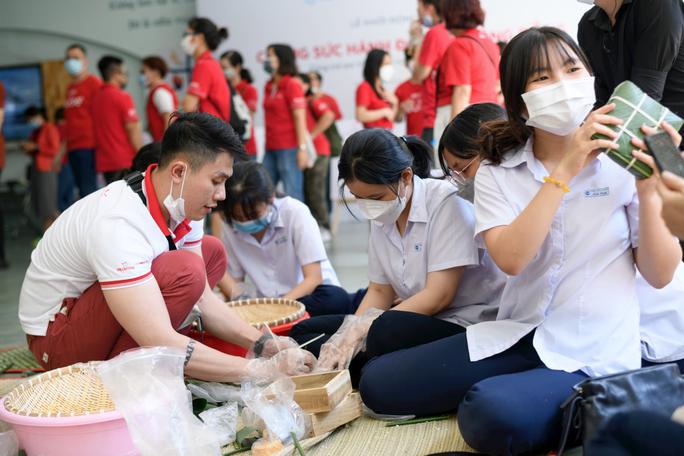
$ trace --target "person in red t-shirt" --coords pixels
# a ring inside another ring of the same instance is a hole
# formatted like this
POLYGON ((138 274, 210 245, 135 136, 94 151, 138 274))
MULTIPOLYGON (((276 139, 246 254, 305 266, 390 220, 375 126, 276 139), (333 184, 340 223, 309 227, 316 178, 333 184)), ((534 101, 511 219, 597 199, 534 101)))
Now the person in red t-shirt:
POLYGON ((432 143, 435 138, 433 133, 436 105, 436 86, 435 81, 438 68, 446 50, 454 37, 449 32, 442 21, 442 0, 418 0, 418 14, 423 25, 430 28, 421 42, 418 36, 412 36, 419 44, 413 49, 418 58, 412 74, 412 82, 422 84, 422 92, 423 132, 422 137, 427 143, 432 143))
POLYGON ((316 71, 313 71, 308 73, 310 80, 310 88, 314 98, 322 98, 331 108, 335 115, 335 120, 341 120, 343 116, 338 103, 336 99, 331 95, 322 91, 322 85, 323 79, 322 74, 316 71))
POLYGON ((243 67, 244 61, 242 56, 237 50, 229 50, 221 55, 220 62, 224 72, 227 81, 231 84, 233 89, 240 95, 249 110, 252 120, 249 139, 245 143, 245 149, 249 156, 256 160, 257 148, 254 129, 254 117, 257 109, 258 101, 258 96, 257 89, 252 85, 253 79, 249 71, 243 67))
POLYGON ((441 63, 437 92, 437 114, 435 124, 435 137, 438 138, 451 120, 470 104, 489 102, 496 103, 499 76, 498 71, 500 56, 499 46, 478 26, 483 25, 485 16, 478 0, 469 1, 457 0, 444 0, 443 9, 446 26, 455 36, 441 63))
POLYGON ((166 63, 161 57, 155 56, 148 56, 142 60, 142 74, 143 84, 149 91, 146 109, 148 128, 154 142, 161 142, 163 135, 169 124, 171 114, 178 110, 178 98, 173 88, 163 80, 168 72, 168 68, 166 63))
POLYGON ((267 47, 267 57, 264 63, 264 70, 273 76, 265 85, 263 106, 266 135, 265 154, 263 164, 275 185, 282 181, 285 194, 304 202, 303 179, 303 171, 308 165, 309 159, 306 143, 308 135, 306 119, 306 102, 301 84, 293 78, 298 74, 294 50, 287 44, 272 44, 267 47))
POLYGON ((211 52, 217 49, 220 43, 228 37, 228 32, 226 28, 218 28, 210 19, 195 17, 189 21, 187 28, 182 40, 181 46, 184 52, 195 59, 195 64, 182 106, 184 112, 191 112, 196 111, 208 113, 230 123, 230 91, 220 64, 213 56, 211 52))
POLYGON ((45 110, 31 105, 24 113, 25 120, 35 128, 31 134, 29 140, 22 143, 21 145, 25 152, 33 156, 33 162, 31 176, 31 198, 35 212, 41 222, 44 231, 48 229, 58 215, 57 204, 57 197, 58 185, 57 174, 53 168, 53 161, 61 147, 61 143, 58 128, 52 123, 47 121, 45 110))
POLYGON ((79 197, 83 198, 97 189, 95 163, 95 139, 93 123, 91 115, 91 105, 93 97, 102 85, 102 81, 88 71, 88 61, 85 47, 80 44, 72 44, 66 49, 65 69, 72 79, 67 89, 65 104, 65 133, 66 149, 69 161, 79 193, 79 197))
POLYGON ((380 49, 373 49, 368 53, 364 67, 364 81, 358 87, 356 91, 356 119, 363 124, 364 128, 377 128, 393 129, 393 121, 396 116, 398 105, 398 101, 394 93, 385 89, 384 85, 392 80, 394 71, 389 53, 380 49))
POLYGON ((319 225, 324 242, 331 239, 327 194, 326 188, 330 165, 331 146, 324 132, 335 122, 335 113, 323 98, 316 98, 311 90, 311 81, 308 74, 300 74, 298 78, 307 97, 307 127, 317 153, 317 157, 314 166, 304 171, 304 182, 305 202, 319 225))
MULTIPOLYGON (((395 90, 395 94, 399 102, 399 107, 396 120, 400 121, 405 115, 406 119, 406 135, 421 136, 423 131, 422 98, 422 85, 416 83, 409 79, 400 84, 395 90)), ((412 57, 406 51, 406 62, 408 67, 411 68, 412 57)))
MULTIPOLYGON (((5 154, 5 146, 4 137, 2 133, 2 128, 4 120, 6 91, 4 85, 0 81, 0 175, 1 175, 6 161, 5 154)), ((9 265, 6 259, 4 239, 4 216, 2 208, 0 204, 0 269, 5 269, 9 267, 9 265)))
POLYGON ((105 83, 95 96, 92 102, 92 115, 95 128, 96 148, 96 168, 98 172, 102 172, 107 184, 124 177, 125 172, 131 167, 133 158, 142 145, 142 134, 140 122, 131 96, 123 90, 128 81, 128 72, 122 60, 114 56, 103 56, 97 64, 105 83))

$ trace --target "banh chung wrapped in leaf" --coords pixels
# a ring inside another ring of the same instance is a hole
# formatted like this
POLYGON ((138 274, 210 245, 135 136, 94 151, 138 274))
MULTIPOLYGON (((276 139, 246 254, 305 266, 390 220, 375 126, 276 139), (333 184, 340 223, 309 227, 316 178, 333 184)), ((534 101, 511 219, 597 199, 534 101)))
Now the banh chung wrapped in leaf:
MULTIPOLYGON (((624 81, 616 87, 608 102, 616 105, 613 111, 608 114, 617 117, 625 121, 621 126, 610 125, 609 127, 620 134, 615 142, 619 144, 619 150, 608 149, 604 151, 610 158, 638 178, 647 178, 651 176, 653 171, 649 166, 633 157, 632 153, 634 146, 630 143, 633 136, 642 140, 644 136, 640 126, 645 125, 658 128, 662 121, 666 121, 678 130, 684 125, 684 120, 656 101, 643 92, 640 88, 630 81, 624 81)), ((608 139, 604 135, 596 134, 592 138, 608 139)))

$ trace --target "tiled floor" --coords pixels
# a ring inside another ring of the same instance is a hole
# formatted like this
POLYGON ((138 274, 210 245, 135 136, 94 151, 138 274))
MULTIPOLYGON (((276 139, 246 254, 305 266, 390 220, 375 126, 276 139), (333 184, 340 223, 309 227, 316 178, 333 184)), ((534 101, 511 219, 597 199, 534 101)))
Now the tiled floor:
MULTIPOLYGON (((11 214, 6 218, 7 230, 6 246, 10 269, 0 270, 0 346, 25 342, 25 337, 19 325, 17 314, 18 298, 25 271, 29 263, 32 242, 35 234, 20 217, 11 214)), ((344 212, 336 238, 328 247, 329 256, 343 286, 350 291, 367 286, 367 277, 366 273, 367 259, 368 224, 364 222, 357 222, 344 212)))

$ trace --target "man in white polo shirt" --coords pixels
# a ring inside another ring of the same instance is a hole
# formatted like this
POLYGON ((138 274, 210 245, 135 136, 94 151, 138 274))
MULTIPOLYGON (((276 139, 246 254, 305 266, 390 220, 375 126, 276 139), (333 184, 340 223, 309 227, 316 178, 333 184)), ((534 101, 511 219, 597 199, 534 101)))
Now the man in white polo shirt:
POLYGON ((309 372, 314 362, 312 354, 290 346, 284 338, 276 344, 241 319, 210 291, 226 270, 226 257, 222 244, 215 238, 203 235, 203 219, 225 196, 225 182, 232 173, 233 158, 243 158, 244 152, 240 139, 223 121, 204 113, 179 114, 163 137, 159 164, 148 167, 146 172, 117 181, 79 201, 62 214, 45 234, 32 255, 20 296, 19 317, 33 353, 46 368, 51 369, 79 362, 109 359, 125 350, 140 346, 174 346, 186 350, 186 374, 203 380, 238 381, 246 376, 266 376, 279 371, 288 374, 309 372), (264 358, 251 361, 223 354, 190 339, 187 335, 190 327, 180 328, 196 303, 200 308, 206 328, 218 337, 264 354, 264 358))

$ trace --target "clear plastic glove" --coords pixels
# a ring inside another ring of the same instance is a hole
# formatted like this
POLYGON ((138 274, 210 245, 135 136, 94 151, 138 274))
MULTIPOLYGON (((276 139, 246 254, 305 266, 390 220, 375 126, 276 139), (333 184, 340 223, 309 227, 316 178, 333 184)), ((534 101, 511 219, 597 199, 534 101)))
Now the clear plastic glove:
POLYGON ((346 316, 344 321, 337 332, 325 343, 322 345, 318 362, 317 371, 322 372, 332 370, 338 370, 348 368, 351 361, 360 351, 365 350, 365 343, 369 328, 375 319, 381 315, 384 311, 376 308, 371 308, 361 316, 351 315, 346 316))
POLYGON ((301 375, 311 373, 316 364, 316 358, 308 351, 297 348, 289 348, 281 351, 271 358, 257 358, 252 360, 248 363, 245 378, 242 380, 251 381, 255 381, 258 383, 272 381, 281 376, 290 376, 301 375))
POLYGON ((290 348, 298 348, 299 346, 297 342, 293 339, 288 337, 274 335, 273 337, 265 341, 260 356, 265 358, 269 358, 274 356, 281 351, 290 348))

